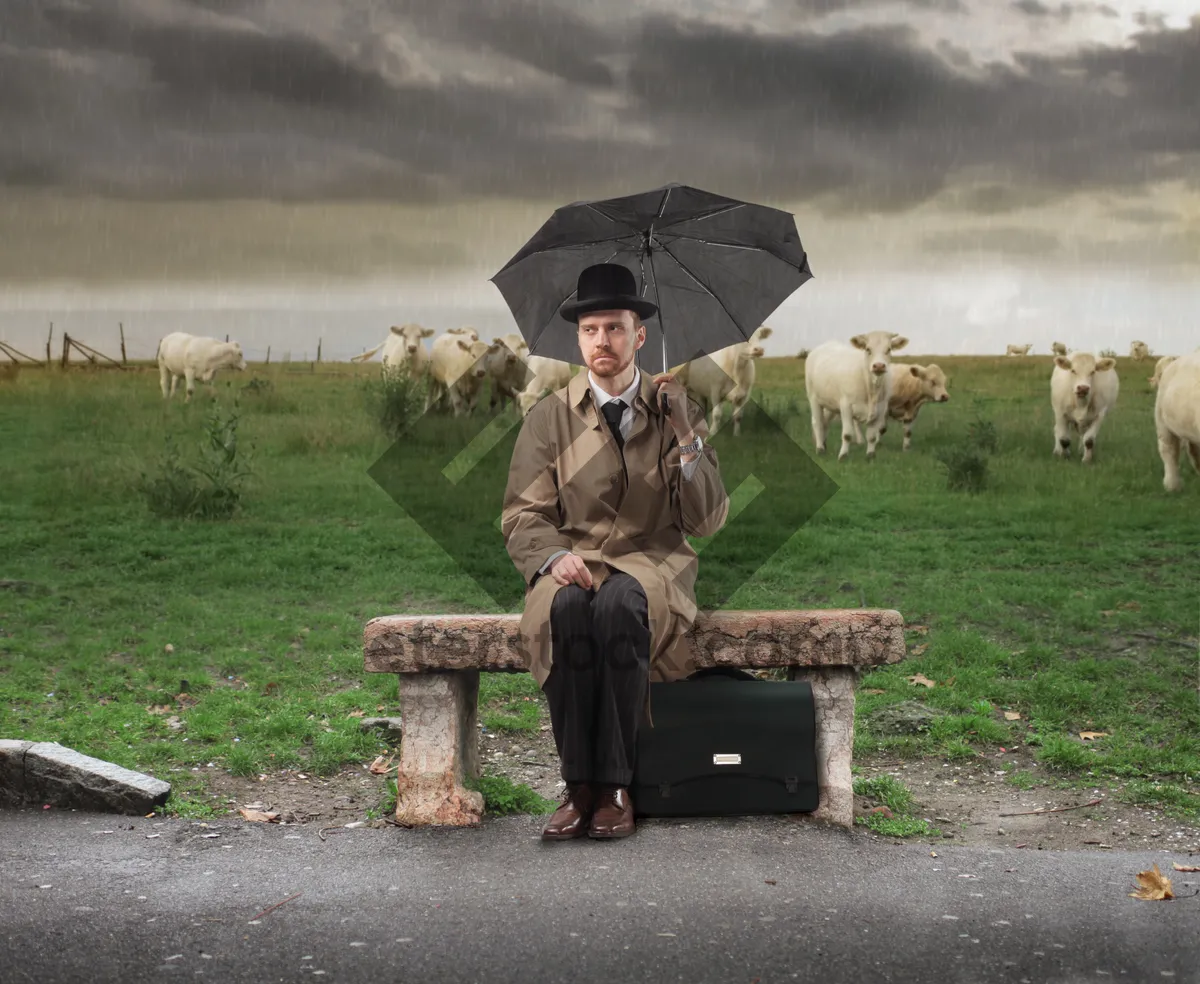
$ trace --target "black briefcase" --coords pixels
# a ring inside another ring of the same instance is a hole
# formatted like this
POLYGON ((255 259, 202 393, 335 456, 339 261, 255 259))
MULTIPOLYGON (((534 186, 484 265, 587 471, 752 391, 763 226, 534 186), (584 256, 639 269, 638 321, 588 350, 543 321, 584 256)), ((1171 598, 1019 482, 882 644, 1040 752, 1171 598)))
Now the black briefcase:
POLYGON ((812 812, 819 804, 815 742, 815 712, 811 685, 805 681, 765 681, 737 669, 718 668, 699 671, 683 681, 650 684, 653 728, 644 720, 638 732, 634 776, 630 789, 635 815, 651 817, 688 816, 727 816, 812 812))

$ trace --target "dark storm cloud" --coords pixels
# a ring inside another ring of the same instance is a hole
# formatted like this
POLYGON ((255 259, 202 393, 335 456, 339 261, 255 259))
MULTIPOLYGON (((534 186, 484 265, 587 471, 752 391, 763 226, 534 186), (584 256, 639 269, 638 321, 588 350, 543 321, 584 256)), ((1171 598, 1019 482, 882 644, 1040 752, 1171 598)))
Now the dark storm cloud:
POLYGON ((1200 23, 1187 30, 1148 29, 1127 49, 1088 48, 1072 56, 1019 56, 1017 67, 974 65, 964 53, 930 46, 910 28, 865 27, 828 36, 804 30, 806 15, 872 4, 798 2, 796 30, 783 33, 664 15, 619 20, 598 4, 522 0, 502 5, 450 0, 431 5, 401 0, 371 8, 321 6, 321 28, 298 3, 288 31, 268 28, 260 4, 213 0, 160 3, 151 15, 131 3, 37 5, 0 0, 0 179, 9 185, 59 187, 146 198, 252 197, 375 198, 410 201, 483 195, 571 199, 618 192, 635 172, 641 185, 677 179, 735 194, 797 200, 832 192, 843 210, 899 209, 954 185, 963 173, 991 175, 958 202, 969 211, 996 212, 1080 188, 1120 189, 1193 173, 1200 136, 1193 94, 1200 89, 1200 23))
POLYGON ((513 59, 570 82, 588 86, 609 87, 616 81, 612 69, 596 52, 618 52, 621 42, 620 33, 611 22, 601 18, 587 19, 545 0, 508 0, 504 3, 458 2, 431 3, 427 0, 391 0, 387 8, 423 37, 452 41, 513 59))

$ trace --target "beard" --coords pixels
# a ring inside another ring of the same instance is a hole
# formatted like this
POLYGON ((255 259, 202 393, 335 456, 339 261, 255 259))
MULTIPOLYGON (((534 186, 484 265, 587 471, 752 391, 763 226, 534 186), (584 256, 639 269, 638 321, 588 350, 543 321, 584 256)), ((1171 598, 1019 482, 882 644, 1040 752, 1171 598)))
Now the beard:
POLYGON ((614 353, 599 352, 592 355, 589 368, 596 377, 601 378, 612 377, 618 375, 626 369, 632 360, 632 358, 627 362, 621 363, 618 356, 614 353), (599 362, 603 358, 608 358, 614 360, 610 362, 599 362))

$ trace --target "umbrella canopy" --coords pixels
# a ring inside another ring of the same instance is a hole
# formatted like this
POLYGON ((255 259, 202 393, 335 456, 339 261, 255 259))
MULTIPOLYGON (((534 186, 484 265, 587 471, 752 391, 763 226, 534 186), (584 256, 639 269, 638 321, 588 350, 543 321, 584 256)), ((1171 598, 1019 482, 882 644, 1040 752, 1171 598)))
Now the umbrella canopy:
POLYGON ((652 190, 614 199, 576 202, 559 208, 491 280, 500 290, 533 354, 583 365, 575 325, 559 315, 560 307, 575 296, 579 272, 596 263, 616 263, 627 267, 636 277, 641 296, 657 305, 659 313, 644 320, 648 337, 637 358, 639 367, 651 374, 746 340, 794 290, 813 277, 791 213, 725 197, 678 183, 671 183, 652 190))

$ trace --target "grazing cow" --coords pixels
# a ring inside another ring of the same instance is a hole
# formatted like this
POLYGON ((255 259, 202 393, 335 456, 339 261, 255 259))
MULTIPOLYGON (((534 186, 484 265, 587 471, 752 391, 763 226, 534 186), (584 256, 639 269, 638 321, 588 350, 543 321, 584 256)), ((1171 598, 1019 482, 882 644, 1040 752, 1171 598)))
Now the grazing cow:
POLYGON ((1051 379, 1051 399, 1054 416, 1054 455, 1069 458, 1071 441, 1070 430, 1072 426, 1080 433, 1084 447, 1083 462, 1088 463, 1092 461, 1096 437, 1106 415, 1115 408, 1119 390, 1119 382, 1115 358, 1107 357, 1097 360, 1091 353, 1077 352, 1069 357, 1056 356, 1051 379))
POLYGON ((160 383, 164 399, 168 399, 174 394, 179 377, 184 377, 186 384, 185 402, 189 402, 194 392, 194 383, 197 378, 209 384, 218 370, 226 367, 244 371, 247 366, 238 342, 223 342, 211 337, 196 336, 182 332, 174 332, 163 337, 158 344, 156 359, 160 372, 160 383))
POLYGON ((1024 345, 1020 345, 1008 344, 1006 348, 1006 356, 1018 356, 1027 355, 1032 347, 1032 343, 1024 345))
POLYGON ((528 383, 518 397, 518 403, 521 415, 525 416, 545 394, 554 392, 569 384, 573 374, 573 367, 568 363, 531 354, 527 360, 528 376, 528 383))
POLYGON ((1052 342, 1052 355, 1058 355, 1065 356, 1068 354, 1066 344, 1057 341, 1052 342))
POLYGON ((447 396, 456 417, 464 411, 473 412, 476 406, 480 384, 486 375, 485 358, 501 347, 499 343, 489 344, 479 340, 472 341, 461 332, 447 332, 435 340, 431 354, 430 383, 426 401, 426 411, 435 403, 439 403, 447 396))
POLYGON ((1158 449, 1164 468, 1163 486, 1167 492, 1177 492, 1183 487, 1179 471, 1179 458, 1181 446, 1186 448, 1194 469, 1200 474, 1200 349, 1194 352, 1176 358, 1163 369, 1156 398, 1154 412, 1158 449))
POLYGON ((1132 342, 1130 349, 1130 357, 1135 361, 1143 361, 1150 356, 1149 348, 1145 342, 1137 340, 1132 342))
POLYGON ((406 370, 413 378, 418 377, 428 369, 429 356, 421 340, 433 336, 435 330, 411 323, 400 326, 391 325, 388 335, 380 345, 369 351, 351 358, 353 362, 366 362, 382 349, 383 353, 381 359, 384 369, 406 370))
POLYGON ((842 440, 838 461, 848 457, 852 431, 856 442, 863 441, 857 424, 866 423, 867 458, 873 460, 878 439, 887 417, 891 383, 888 368, 891 353, 907 345, 908 339, 892 332, 878 330, 852 337, 849 344, 839 340, 826 341, 812 350, 805 364, 805 383, 812 416, 812 426, 817 453, 824 454, 827 425, 835 413, 841 416, 842 440))
POLYGON ((733 408, 733 432, 736 437, 740 432, 740 422, 754 382, 756 373, 754 360, 764 355, 762 344, 772 333, 772 329, 765 325, 759 327, 746 342, 737 343, 685 364, 675 371, 675 375, 697 402, 711 407, 710 435, 716 433, 720 424, 722 402, 728 399, 733 408))
MULTIPOLYGON (((912 426, 924 402, 945 402, 949 400, 944 372, 935 363, 924 366, 911 364, 891 363, 888 368, 891 379, 888 413, 891 418, 904 423, 903 451, 910 450, 912 426)), ((886 425, 880 433, 886 433, 886 425)))
POLYGON ((489 409, 494 411, 498 402, 503 411, 511 398, 515 407, 519 395, 526 385, 526 360, 529 356, 528 344, 519 333, 511 333, 493 339, 493 343, 499 345, 499 349, 489 352, 485 366, 491 385, 489 409))
POLYGON ((1148 380, 1149 384, 1152 389, 1157 387, 1161 381, 1163 370, 1177 357, 1171 356, 1163 356, 1157 361, 1153 375, 1148 380))

